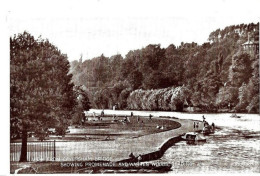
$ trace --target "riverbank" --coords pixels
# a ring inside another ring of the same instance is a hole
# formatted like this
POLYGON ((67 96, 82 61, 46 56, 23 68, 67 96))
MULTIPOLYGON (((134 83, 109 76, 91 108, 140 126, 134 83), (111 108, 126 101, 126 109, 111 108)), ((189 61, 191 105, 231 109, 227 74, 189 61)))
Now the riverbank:
MULTIPOLYGON (((143 158, 139 161, 141 162, 153 160, 160 158, 167 149, 169 147, 180 140, 179 136, 188 131, 193 131, 193 120, 183 120, 175 118, 166 118, 164 119, 168 121, 172 121, 182 124, 179 128, 175 129, 147 135, 142 136, 134 138, 128 138, 120 139, 113 141, 87 141, 83 143, 83 148, 88 149, 79 155, 84 156, 88 156, 88 158, 108 158, 111 163, 117 163, 130 162, 129 158, 129 154, 132 153, 136 156, 140 156, 143 158)), ((69 148, 76 150, 81 150, 77 142, 74 142, 69 148), (75 145, 75 147, 72 146, 75 145)), ((60 150, 65 149, 57 143, 57 149, 60 150)), ((56 160, 58 161, 52 163, 59 163, 63 161, 56 160)), ((202 126, 202 122, 199 128, 201 131, 203 124, 202 126)), ((15 167, 13 162, 11 167, 12 169, 15 167)), ((38 162, 34 162, 33 165, 37 164, 38 162)), ((154 117, 154 119, 158 119, 158 117, 154 117)), ((72 156, 67 156, 72 158, 74 156, 70 155, 72 156)), ((82 162, 88 162, 83 160, 82 162)), ((159 118, 163 120, 164 118, 159 118)), ((37 165, 40 166, 40 163, 37 165)), ((23 163, 26 165, 27 163, 23 163)))
MULTIPOLYGON (((166 143, 180 134, 185 133, 182 130, 184 126, 189 127, 183 130, 187 131, 193 131, 193 121, 202 119, 202 115, 204 115, 209 123, 213 122, 222 129, 212 136, 209 136, 208 142, 203 145, 198 145, 186 146, 185 142, 180 142, 167 149, 160 160, 154 160, 154 163, 165 163, 172 164, 172 169, 176 172, 187 172, 185 173, 193 172, 206 171, 210 167, 214 170, 220 171, 221 167, 224 169, 233 171, 237 170, 244 170, 242 169, 233 167, 230 170, 228 163, 234 164, 237 167, 241 164, 256 164, 258 160, 256 159, 259 154, 259 149, 257 146, 259 126, 259 114, 239 114, 242 118, 230 118, 230 114, 190 114, 171 112, 167 114, 164 112, 153 112, 134 112, 134 114, 148 114, 163 116, 176 114, 179 119, 171 119, 179 121, 182 125, 182 127, 171 131, 159 133, 159 136, 166 137, 158 139, 158 135, 147 135, 157 137, 154 143, 148 141, 148 145, 145 145, 144 148, 139 148, 139 153, 134 153, 135 155, 142 154, 144 161, 147 155, 149 160, 159 158, 160 154, 158 153, 159 149, 166 143), (238 156, 240 156, 240 160, 232 160, 238 156), (230 128, 238 129, 243 132, 235 130, 230 130, 230 128), (248 160, 248 153, 252 153, 252 154, 248 160), (227 157, 222 157, 224 152, 227 157), (213 161, 218 161, 215 163, 210 163, 213 161), (151 154, 155 156, 154 158, 151 157, 151 154), (160 142, 157 146, 154 144, 160 142), (238 140, 235 144, 236 137, 238 140), (248 133, 252 130, 252 134, 248 133), (218 149, 222 147, 222 151, 218 149), (189 165, 185 165, 186 161, 189 165), (182 167, 183 163, 186 167, 182 167), (211 159, 214 155, 214 160, 211 159), (190 154, 186 155, 188 151, 190 154), (245 141, 241 144, 239 143, 245 141), (177 164, 176 162, 181 162, 177 164)), ((119 145, 116 149, 114 144, 108 141, 104 143, 96 142, 93 144, 83 144, 89 146, 88 151, 80 154, 83 156, 91 156, 91 152, 99 156, 104 156, 108 153, 108 154, 125 156, 122 158, 118 157, 119 159, 112 160, 112 164, 121 161, 128 160, 129 164, 129 151, 137 146, 133 142, 129 148, 125 147, 126 140, 118 140, 117 143, 122 142, 122 151, 119 145), (98 147, 103 153, 99 155, 97 149, 92 147, 98 147), (107 150, 111 146, 111 151, 107 150)), ((142 172, 142 168, 137 172, 138 169, 122 168, 117 171, 118 167, 107 169, 105 173, 131 173, 132 171, 136 173, 142 172)), ((14 173, 14 168, 17 168, 23 164, 25 165, 29 163, 21 163, 16 167, 16 163, 10 163, 14 166, 12 170, 14 173)), ((257 169, 257 166, 253 167, 250 165, 246 165, 247 170, 257 169)), ((63 163, 62 162, 55 162, 51 162, 50 167, 63 163)), ((75 167, 71 167, 64 169, 69 173, 69 169, 74 172, 75 167)), ((118 113, 130 114, 131 111, 117 112, 118 113)), ((148 169, 145 173, 154 172, 160 172, 154 170, 152 171, 148 169)), ((40 166, 43 163, 35 162, 33 164, 40 166)), ((91 168, 86 168, 86 174, 88 170, 91 173, 91 168)), ((44 163, 46 170, 48 167, 48 163, 44 163)), ((79 144, 75 144, 72 148, 76 148, 79 144)), ((62 169, 57 168, 57 172, 62 169)), ((83 167, 81 171, 85 172, 83 167)), ((140 162, 144 164, 148 162, 140 162)), ((148 163, 153 163, 152 161, 148 163)))

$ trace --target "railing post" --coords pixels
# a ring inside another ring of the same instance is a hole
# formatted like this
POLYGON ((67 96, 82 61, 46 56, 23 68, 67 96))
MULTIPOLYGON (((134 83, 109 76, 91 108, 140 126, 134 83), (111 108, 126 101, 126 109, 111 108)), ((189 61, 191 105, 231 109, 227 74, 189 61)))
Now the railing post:
POLYGON ((54 139, 54 162, 56 159, 56 148, 55 143, 56 141, 54 139))

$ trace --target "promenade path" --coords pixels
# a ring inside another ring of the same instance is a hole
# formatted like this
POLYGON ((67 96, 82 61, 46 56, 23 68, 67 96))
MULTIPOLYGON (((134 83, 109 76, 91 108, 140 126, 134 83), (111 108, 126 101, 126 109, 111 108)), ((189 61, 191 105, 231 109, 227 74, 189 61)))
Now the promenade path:
MULTIPOLYGON (((129 155, 131 152, 136 156, 140 154, 142 155, 157 151, 162 145, 170 139, 178 136, 182 134, 187 132, 194 131, 193 125, 194 121, 192 120, 183 119, 167 118, 168 120, 172 120, 180 123, 182 127, 175 129, 171 130, 153 134, 143 136, 136 138, 123 138, 112 141, 98 141, 70 142, 56 142, 57 156, 57 161, 61 160, 86 160, 103 160, 118 161, 129 158, 129 155)), ((199 124, 199 131, 204 127, 201 121, 199 124)))

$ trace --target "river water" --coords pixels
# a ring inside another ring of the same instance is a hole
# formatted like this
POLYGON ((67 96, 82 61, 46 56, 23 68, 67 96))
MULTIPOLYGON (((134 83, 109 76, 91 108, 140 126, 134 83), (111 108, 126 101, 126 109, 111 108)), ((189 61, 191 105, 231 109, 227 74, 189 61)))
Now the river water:
MULTIPOLYGON (((221 172, 228 173, 260 173, 260 118, 259 114, 236 114, 242 118, 231 118, 229 113, 213 114, 186 113, 170 112, 149 111, 122 111, 105 110, 105 114, 129 115, 132 112, 136 115, 147 115, 151 114, 155 116, 171 116, 183 119, 187 119, 202 120, 202 114, 210 124, 214 122, 217 127, 217 129, 214 134, 207 136, 207 142, 193 145, 188 144, 185 142, 180 142, 169 148, 161 159, 153 162, 164 163, 168 163, 172 164, 172 173, 217 173, 221 172)), ((100 114, 100 110, 91 109, 89 113, 95 112, 100 114)))

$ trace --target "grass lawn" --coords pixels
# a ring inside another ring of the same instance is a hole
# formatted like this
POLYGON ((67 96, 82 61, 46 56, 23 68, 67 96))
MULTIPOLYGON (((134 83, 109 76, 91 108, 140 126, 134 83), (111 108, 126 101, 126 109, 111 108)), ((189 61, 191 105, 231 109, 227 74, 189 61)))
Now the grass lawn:
POLYGON ((118 117, 114 118, 110 116, 102 117, 102 120, 97 121, 96 119, 90 118, 81 128, 77 129, 71 129, 71 133, 66 135, 65 138, 74 137, 74 138, 78 137, 85 138, 91 140, 103 140, 105 139, 110 140, 114 140, 120 138, 128 138, 139 137, 145 135, 171 130, 180 127, 180 123, 164 118, 158 118, 138 117, 134 116, 125 118, 126 117, 118 117))
MULTIPOLYGON (((70 132, 63 136, 50 135, 44 139, 47 141, 54 141, 52 140, 61 141, 96 141, 113 140, 125 138, 134 138, 146 135, 151 134, 162 132, 170 130, 175 129, 181 126, 181 124, 175 121, 165 118, 160 118, 152 117, 151 119, 148 117, 136 117, 138 116, 128 117, 125 121, 125 116, 118 116, 114 118, 111 116, 106 116, 101 119, 103 120, 98 120, 98 118, 89 117, 85 124, 80 126, 69 126, 70 132)), ((34 137, 30 137, 27 141, 38 141, 38 138, 34 137)), ((12 140, 12 142, 21 142, 21 139, 15 139, 17 140, 12 140)))

